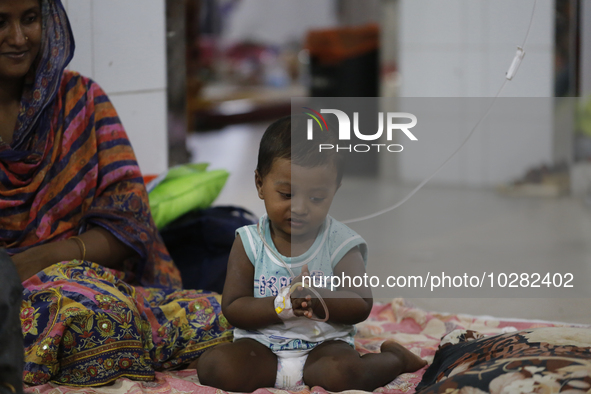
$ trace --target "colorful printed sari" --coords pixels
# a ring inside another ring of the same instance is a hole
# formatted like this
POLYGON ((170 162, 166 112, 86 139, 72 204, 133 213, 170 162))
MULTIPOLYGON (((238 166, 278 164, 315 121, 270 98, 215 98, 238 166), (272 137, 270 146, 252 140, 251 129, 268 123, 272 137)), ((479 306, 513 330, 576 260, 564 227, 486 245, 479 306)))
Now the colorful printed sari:
POLYGON ((42 0, 43 40, 41 52, 27 79, 13 143, 0 142, 0 246, 15 254, 37 245, 66 239, 97 226, 104 228, 137 252, 137 257, 126 261, 123 271, 110 270, 88 261, 61 262, 48 268, 25 282, 21 315, 25 345, 25 383, 42 384, 51 381, 76 385, 99 385, 124 377, 146 380, 153 379, 155 370, 173 367, 194 359, 208 347, 231 339, 231 330, 221 314, 220 296, 210 293, 180 290, 180 277, 153 223, 144 184, 129 141, 113 107, 105 94, 95 82, 64 69, 74 53, 74 42, 67 17, 59 0, 42 0))

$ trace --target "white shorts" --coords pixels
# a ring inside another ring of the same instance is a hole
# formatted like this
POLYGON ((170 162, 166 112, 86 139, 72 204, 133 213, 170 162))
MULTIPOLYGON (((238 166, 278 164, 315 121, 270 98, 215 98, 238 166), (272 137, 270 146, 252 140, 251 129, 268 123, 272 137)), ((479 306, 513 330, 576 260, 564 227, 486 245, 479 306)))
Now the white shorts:
POLYGON ((286 350, 273 352, 277 357, 277 373, 276 377, 275 388, 286 389, 300 389, 305 386, 303 379, 303 369, 309 354, 312 349, 307 349, 303 350, 286 350))
MULTIPOLYGON (((308 349, 285 350, 273 351, 273 352, 277 357, 277 373, 276 377, 275 388, 296 390, 294 389, 300 389, 306 386, 303 380, 303 372, 305 364, 309 354, 314 348, 310 348, 308 349)), ((355 348, 354 339, 351 337, 346 337, 344 338, 337 338, 334 340, 340 340, 355 348)), ((324 343, 319 341, 317 345, 324 343)))

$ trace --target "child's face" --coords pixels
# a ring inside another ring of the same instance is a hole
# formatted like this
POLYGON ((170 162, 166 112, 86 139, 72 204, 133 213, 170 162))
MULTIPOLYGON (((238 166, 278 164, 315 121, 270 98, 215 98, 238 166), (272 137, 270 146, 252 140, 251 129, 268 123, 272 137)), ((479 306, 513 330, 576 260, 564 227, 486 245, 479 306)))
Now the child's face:
POLYGON ((274 159, 270 172, 262 179, 257 172, 255 179, 259 197, 264 200, 267 213, 273 229, 276 235, 289 236, 289 240, 296 241, 296 237, 305 239, 316 236, 318 230, 326 218, 334 196, 339 186, 336 181, 337 177, 337 169, 333 163, 314 167, 305 167, 293 164, 290 159, 274 159))

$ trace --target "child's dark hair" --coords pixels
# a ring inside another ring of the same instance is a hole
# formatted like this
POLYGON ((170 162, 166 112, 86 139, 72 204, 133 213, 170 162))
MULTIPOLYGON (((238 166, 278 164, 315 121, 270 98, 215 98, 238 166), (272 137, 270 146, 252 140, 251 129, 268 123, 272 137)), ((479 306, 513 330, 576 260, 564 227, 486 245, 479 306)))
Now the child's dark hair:
POLYGON ((313 140, 307 140, 307 124, 309 117, 302 115, 295 115, 281 118, 270 125, 266 130, 261 140, 258 155, 257 171, 261 179, 270 172, 274 159, 281 158, 290 160, 295 164, 307 167, 315 167, 333 162, 337 170, 337 184, 340 184, 343 174, 343 157, 335 151, 338 141, 335 127, 329 124, 330 128, 321 130, 317 124, 313 121, 313 140), (324 150, 320 153, 319 144, 331 144, 333 148, 324 150))

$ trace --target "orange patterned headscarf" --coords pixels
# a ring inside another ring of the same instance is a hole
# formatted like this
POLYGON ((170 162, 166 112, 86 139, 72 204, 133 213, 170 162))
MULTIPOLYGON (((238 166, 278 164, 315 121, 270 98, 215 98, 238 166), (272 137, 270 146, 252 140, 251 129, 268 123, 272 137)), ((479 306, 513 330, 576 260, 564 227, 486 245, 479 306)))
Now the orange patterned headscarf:
POLYGON ((138 165, 129 141, 115 110, 103 90, 94 82, 74 72, 63 71, 73 55, 74 43, 68 19, 59 0, 44 0, 42 4, 43 20, 43 41, 41 51, 25 87, 17 126, 12 144, 0 143, 0 247, 5 247, 11 255, 33 246, 68 238, 97 225, 109 231, 121 241, 135 250, 139 257, 126 262, 125 279, 127 283, 161 287, 180 287, 180 277, 154 225, 150 212, 147 195, 138 165))

